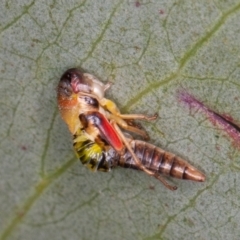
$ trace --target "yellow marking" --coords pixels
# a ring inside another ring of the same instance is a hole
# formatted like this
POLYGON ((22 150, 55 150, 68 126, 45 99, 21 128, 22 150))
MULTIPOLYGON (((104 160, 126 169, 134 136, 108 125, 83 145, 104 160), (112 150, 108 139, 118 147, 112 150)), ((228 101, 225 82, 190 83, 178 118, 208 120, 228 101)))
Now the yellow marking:
POLYGON ((104 98, 99 101, 101 106, 105 107, 108 111, 115 115, 119 115, 120 113, 120 112, 116 105, 113 101, 112 101, 108 99, 104 98))
POLYGON ((83 134, 78 136, 72 141, 75 143, 79 142, 83 142, 89 139, 86 137, 87 136, 83 134))

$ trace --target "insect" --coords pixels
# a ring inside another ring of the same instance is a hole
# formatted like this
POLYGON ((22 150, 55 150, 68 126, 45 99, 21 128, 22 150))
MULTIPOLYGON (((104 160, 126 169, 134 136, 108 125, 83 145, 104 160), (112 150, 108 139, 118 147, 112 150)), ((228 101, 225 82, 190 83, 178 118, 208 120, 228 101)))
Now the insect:
POLYGON ((106 90, 110 88, 111 83, 104 84, 94 76, 77 68, 73 68, 66 71, 62 76, 58 84, 57 93, 58 104, 61 115, 73 136, 73 146, 77 155, 81 162, 91 170, 96 171, 103 171, 107 172, 117 166, 141 170, 161 181, 165 186, 171 190, 175 190, 178 188, 169 184, 162 175, 166 175, 181 179, 186 179, 201 182, 205 180, 205 175, 184 160, 151 144, 141 140, 136 140, 128 133, 131 132, 139 135, 148 140, 148 134, 137 125, 133 120, 142 120, 151 121, 157 118, 157 115, 149 116, 141 114, 122 114, 114 102, 104 97, 106 90))

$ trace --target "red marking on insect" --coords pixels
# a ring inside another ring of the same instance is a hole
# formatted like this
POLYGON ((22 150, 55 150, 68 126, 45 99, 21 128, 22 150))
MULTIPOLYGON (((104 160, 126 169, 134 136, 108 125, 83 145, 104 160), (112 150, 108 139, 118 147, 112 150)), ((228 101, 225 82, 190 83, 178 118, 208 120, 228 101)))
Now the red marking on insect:
POLYGON ((234 141, 234 145, 240 148, 240 127, 236 124, 233 122, 233 118, 231 116, 227 115, 221 115, 212 110, 206 106, 201 102, 195 98, 195 97, 188 93, 183 91, 182 91, 178 93, 178 97, 181 102, 185 103, 188 107, 193 108, 195 108, 201 110, 208 118, 213 125, 216 125, 226 132, 228 136, 230 136, 234 141))
POLYGON ((93 112, 85 116, 87 122, 91 123, 96 127, 98 128, 100 135, 105 141, 111 145, 114 149, 118 151, 122 150, 123 146, 122 142, 118 135, 116 131, 105 116, 102 113, 98 112, 93 112))

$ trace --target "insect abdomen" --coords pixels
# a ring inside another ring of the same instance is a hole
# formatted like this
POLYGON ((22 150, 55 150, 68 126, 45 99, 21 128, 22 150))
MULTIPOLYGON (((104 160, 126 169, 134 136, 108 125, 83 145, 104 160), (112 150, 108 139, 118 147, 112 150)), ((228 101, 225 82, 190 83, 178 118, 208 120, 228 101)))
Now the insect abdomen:
POLYGON ((108 161, 105 160, 105 155, 101 148, 94 142, 89 140, 85 140, 87 141, 79 142, 75 142, 73 146, 79 159, 82 163, 84 165, 88 168, 93 171, 109 171, 108 161))
MULTIPOLYGON (((76 141, 73 145, 74 148, 77 155, 77 156, 82 163, 84 165, 88 168, 93 171, 101 171, 106 172, 110 171, 113 166, 117 164, 120 158, 120 155, 112 148, 111 148, 107 151, 105 151, 96 143, 90 140, 86 140, 84 141, 76 141)), ((77 138, 75 135, 75 139, 77 138)))
MULTIPOLYGON (((131 146, 134 152, 143 165, 148 169, 152 171, 171 176, 176 178, 197 181, 201 182, 205 180, 205 175, 181 158, 176 156, 173 154, 165 151, 151 144, 142 141, 136 140, 131 141, 131 146)), ((140 170, 139 166, 135 162, 128 150, 127 149, 119 161, 118 165, 122 167, 136 169, 140 170)))

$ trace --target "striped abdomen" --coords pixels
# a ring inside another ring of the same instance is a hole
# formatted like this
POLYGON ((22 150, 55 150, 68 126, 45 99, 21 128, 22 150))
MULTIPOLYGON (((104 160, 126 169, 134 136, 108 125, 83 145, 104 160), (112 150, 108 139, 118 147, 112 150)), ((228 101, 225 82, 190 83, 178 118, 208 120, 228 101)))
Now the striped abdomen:
MULTIPOLYGON (((171 153, 165 151, 151 144, 142 141, 136 140, 131 141, 131 146, 134 152, 143 165, 149 170, 162 174, 171 176, 176 178, 197 181, 201 182, 205 180, 204 174, 182 159, 183 158, 178 157, 171 153)), ((118 163, 119 166, 127 168, 131 168, 140 170, 139 166, 135 162, 128 150, 126 149, 125 153, 121 157, 118 163)))
POLYGON ((74 142, 73 146, 77 155, 79 159, 82 163, 84 165, 88 168, 93 171, 102 171, 106 172, 110 171, 113 166, 117 164, 120 158, 120 157, 119 153, 114 150, 114 149, 110 147, 109 151, 104 151, 97 143, 90 140, 80 141, 76 141, 77 137, 75 134, 74 138, 74 142))

